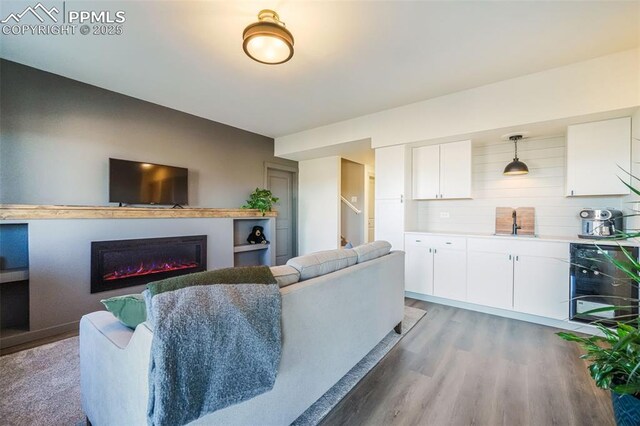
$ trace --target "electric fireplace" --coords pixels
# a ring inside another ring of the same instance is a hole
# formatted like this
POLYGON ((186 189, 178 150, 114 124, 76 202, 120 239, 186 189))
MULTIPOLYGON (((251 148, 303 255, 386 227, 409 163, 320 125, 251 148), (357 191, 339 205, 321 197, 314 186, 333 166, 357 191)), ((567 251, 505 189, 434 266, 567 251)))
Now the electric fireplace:
POLYGON ((114 289, 140 285, 167 278, 206 270, 206 256, 207 236, 188 236, 161 238, 103 241, 91 242, 91 293, 95 293, 114 289))

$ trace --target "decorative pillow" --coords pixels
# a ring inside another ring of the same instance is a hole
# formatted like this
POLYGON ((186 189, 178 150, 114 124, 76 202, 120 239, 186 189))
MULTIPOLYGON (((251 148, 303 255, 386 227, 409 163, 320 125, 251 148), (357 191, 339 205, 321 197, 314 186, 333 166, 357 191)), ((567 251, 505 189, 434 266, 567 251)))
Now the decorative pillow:
POLYGON ((338 249, 334 250, 322 251, 290 259, 287 264, 300 272, 300 280, 304 280, 327 274, 356 264, 357 260, 357 253, 352 249, 338 249))
POLYGON ((391 244, 389 242, 380 240, 358 246, 353 249, 357 254, 357 263, 362 263, 385 255, 389 253, 391 248, 391 244))
POLYGON ((279 266, 275 266, 270 268, 271 272, 278 283, 280 288, 296 283, 300 280, 300 274, 297 269, 290 266, 284 265, 279 266))
POLYGON ((140 324, 146 321, 146 306, 144 298, 142 294, 133 294, 129 295, 118 296, 101 300, 106 309, 125 325, 130 328, 135 329, 140 324))
POLYGON ((226 268, 189 274, 165 279, 147 284, 147 288, 152 296, 165 292, 197 285, 224 284, 276 284, 276 281, 268 266, 250 266, 246 267, 238 267, 226 268))

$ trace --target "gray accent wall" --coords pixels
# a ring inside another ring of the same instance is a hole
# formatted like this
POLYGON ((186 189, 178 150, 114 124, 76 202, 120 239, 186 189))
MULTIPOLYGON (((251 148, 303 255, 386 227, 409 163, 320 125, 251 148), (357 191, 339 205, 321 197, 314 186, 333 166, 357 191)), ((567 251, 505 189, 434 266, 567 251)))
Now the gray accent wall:
MULTIPOLYGON (((189 168, 189 205, 196 207, 240 207, 255 188, 264 186, 265 162, 297 167, 297 162, 273 157, 273 139, 136 99, 5 60, 0 61, 0 203, 29 204, 108 205, 108 161, 110 157, 189 168)), ((6 267, 29 266, 29 306, 30 332, 0 337, 0 348, 75 329, 81 315, 103 308, 99 299, 142 291, 144 285, 94 294, 90 293, 90 249, 92 241, 196 235, 208 235, 208 269, 234 266, 233 219, 213 218, 170 219, 69 219, 1 221, 2 228, 3 253, 25 246, 27 242, 24 223, 28 225, 28 259, 24 253, 1 258, 6 267)), ((128 78, 124 69, 115 78, 128 78)), ((181 84, 178 80, 164 84, 181 84)))
MULTIPOLYGON (((41 204, 108 205, 108 157, 163 164, 189 168, 189 205, 197 207, 238 207, 243 204, 250 192, 264 182, 264 161, 296 166, 297 162, 273 157, 273 139, 103 89, 6 60, 0 60, 0 203, 41 204)), ((125 68, 112 78, 129 78, 125 68)), ((162 82, 168 85, 180 85, 180 80, 162 82)))

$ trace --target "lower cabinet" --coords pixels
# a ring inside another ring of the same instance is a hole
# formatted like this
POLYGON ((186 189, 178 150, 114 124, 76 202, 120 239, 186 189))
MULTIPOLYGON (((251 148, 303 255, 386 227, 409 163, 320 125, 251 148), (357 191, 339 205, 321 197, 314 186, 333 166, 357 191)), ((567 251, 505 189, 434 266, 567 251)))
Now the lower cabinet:
POLYGON ((569 243, 541 241, 508 240, 504 238, 474 238, 433 236, 416 233, 407 233, 405 239, 406 261, 406 290, 496 308, 513 310, 518 312, 562 320, 567 319, 569 306, 569 243))
POLYGON ((405 290, 413 292, 463 301, 466 300, 466 238, 427 237, 416 234, 407 234, 405 240, 405 290))
POLYGON ((433 295, 454 300, 465 301, 467 296, 466 293, 467 288, 466 275, 466 253, 463 251, 444 248, 435 248, 433 259, 433 295))
POLYGON ((410 245, 405 241, 405 290, 417 293, 429 295, 433 295, 433 260, 432 249, 425 246, 415 245, 410 245))
POLYGON ((473 251, 470 250, 467 254, 468 263, 467 298, 467 302, 493 307, 507 309, 512 309, 513 305, 513 281, 514 273, 513 256, 509 254, 473 251))
POLYGON ((506 240, 468 238, 468 302, 504 309, 511 309, 518 312, 563 320, 568 317, 569 302, 569 246, 565 243, 538 241, 506 240))
POLYGON ((569 286, 569 262, 562 259, 521 255, 516 259, 514 271, 514 304, 512 308, 516 311, 551 318, 563 320, 569 317, 569 301, 570 297, 569 286))

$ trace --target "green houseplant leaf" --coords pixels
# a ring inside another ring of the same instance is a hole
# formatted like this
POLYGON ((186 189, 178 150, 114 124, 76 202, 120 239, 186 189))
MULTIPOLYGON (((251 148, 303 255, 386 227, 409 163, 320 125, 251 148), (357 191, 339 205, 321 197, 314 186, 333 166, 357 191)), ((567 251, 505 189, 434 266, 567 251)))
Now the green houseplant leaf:
POLYGON ((272 206, 278 202, 279 198, 273 196, 272 192, 268 189, 264 189, 256 188, 250 195, 248 200, 245 202, 247 203, 240 208, 247 209, 255 209, 259 210, 262 214, 262 216, 265 216, 266 212, 272 210, 272 206))

